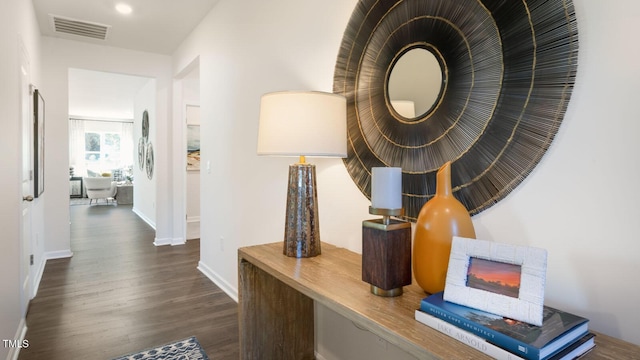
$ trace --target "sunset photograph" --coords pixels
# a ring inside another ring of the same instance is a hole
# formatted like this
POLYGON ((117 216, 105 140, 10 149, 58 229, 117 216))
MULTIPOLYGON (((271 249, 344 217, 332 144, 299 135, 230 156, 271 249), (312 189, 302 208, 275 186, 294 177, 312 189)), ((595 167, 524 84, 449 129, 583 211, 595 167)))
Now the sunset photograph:
POLYGON ((506 263, 471 257, 467 273, 467 286, 473 288, 516 298, 518 299, 519 295, 521 276, 521 266, 513 264, 506 263))

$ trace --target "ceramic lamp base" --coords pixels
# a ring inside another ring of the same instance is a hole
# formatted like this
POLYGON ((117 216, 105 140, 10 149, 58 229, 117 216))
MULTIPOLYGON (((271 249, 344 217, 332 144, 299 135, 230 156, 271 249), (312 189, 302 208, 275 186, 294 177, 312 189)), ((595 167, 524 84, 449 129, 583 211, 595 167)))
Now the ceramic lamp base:
POLYGON ((319 231, 317 196, 315 174, 315 165, 306 163, 302 164, 294 164, 289 166, 289 175, 286 212, 284 246, 283 253, 287 256, 300 258, 313 257, 321 254, 321 245, 319 231))
POLYGON ((381 296, 397 296, 403 294, 403 286, 410 285, 412 280, 411 263, 411 224, 406 222, 392 220, 387 224, 381 219, 363 221, 362 274, 362 280, 370 284, 372 293, 381 296))

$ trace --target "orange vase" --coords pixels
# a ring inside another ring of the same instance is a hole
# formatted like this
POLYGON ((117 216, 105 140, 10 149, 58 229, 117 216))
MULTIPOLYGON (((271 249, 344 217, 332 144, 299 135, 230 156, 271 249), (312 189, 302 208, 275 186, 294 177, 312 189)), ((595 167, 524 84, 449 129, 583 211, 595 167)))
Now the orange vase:
POLYGON ((413 253, 413 266, 414 276, 419 286, 428 293, 432 294, 444 290, 453 235, 470 238, 475 238, 475 233, 472 221, 467 209, 453 196, 451 184, 451 175, 450 162, 446 162, 437 172, 435 196, 424 204, 418 216, 416 224, 413 253))

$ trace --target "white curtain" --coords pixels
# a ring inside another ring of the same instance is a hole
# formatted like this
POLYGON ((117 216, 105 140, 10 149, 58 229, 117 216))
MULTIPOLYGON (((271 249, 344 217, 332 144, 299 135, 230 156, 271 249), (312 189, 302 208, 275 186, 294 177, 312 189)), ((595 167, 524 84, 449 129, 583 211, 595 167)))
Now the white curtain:
POLYGON ((84 155, 85 153, 85 138, 84 121, 71 119, 69 125, 69 138, 70 142, 69 157, 69 162, 70 166, 74 167, 74 176, 78 176, 82 177, 87 175, 86 171, 84 155))

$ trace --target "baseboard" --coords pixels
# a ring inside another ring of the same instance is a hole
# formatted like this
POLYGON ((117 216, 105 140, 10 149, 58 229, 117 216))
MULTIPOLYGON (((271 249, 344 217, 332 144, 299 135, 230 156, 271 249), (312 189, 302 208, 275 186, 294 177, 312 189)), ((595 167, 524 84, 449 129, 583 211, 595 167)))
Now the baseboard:
POLYGON ((187 240, 200 238, 200 218, 199 216, 195 217, 189 217, 187 218, 186 227, 186 234, 187 240))
POLYGON ((34 299, 37 294, 39 287, 44 271, 46 264, 47 259, 43 257, 39 264, 38 269, 35 275, 35 276, 33 283, 32 296, 34 299))
POLYGON ((132 211, 139 217, 155 230, 156 230, 156 226, 155 222, 150 219, 136 208, 132 208, 132 211))
POLYGON ((172 239, 168 238, 155 238, 153 244, 156 246, 163 246, 172 245, 172 239))
POLYGON ((179 238, 173 238, 171 244, 172 246, 176 246, 185 245, 186 243, 185 239, 181 237, 179 238))
POLYGON ((63 250, 61 251, 45 252, 44 255, 45 261, 48 260, 58 259, 65 258, 69 258, 73 257, 73 252, 70 250, 63 250))
POLYGON ((187 219, 187 223, 199 223, 200 221, 200 216, 188 216, 187 219))
POLYGON ((234 289, 230 284, 220 277, 212 270, 205 264, 201 260, 198 264, 197 269, 210 279, 214 283, 236 302, 238 302, 238 293, 237 289, 234 289))
POLYGON ((7 359, 10 360, 18 360, 20 350, 22 345, 28 347, 28 342, 25 342, 26 335, 27 329, 26 323, 26 319, 22 318, 20 322, 17 330, 14 339, 18 340, 20 345, 19 347, 13 347, 9 348, 7 359))

